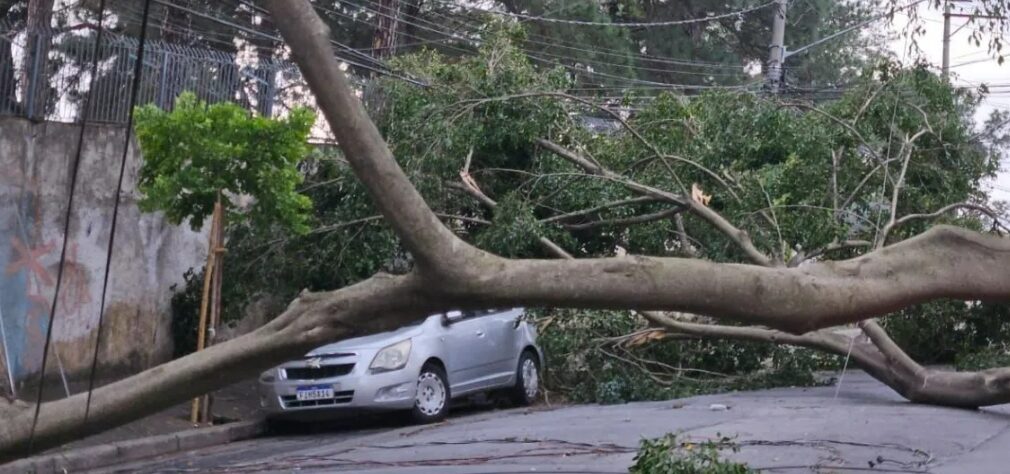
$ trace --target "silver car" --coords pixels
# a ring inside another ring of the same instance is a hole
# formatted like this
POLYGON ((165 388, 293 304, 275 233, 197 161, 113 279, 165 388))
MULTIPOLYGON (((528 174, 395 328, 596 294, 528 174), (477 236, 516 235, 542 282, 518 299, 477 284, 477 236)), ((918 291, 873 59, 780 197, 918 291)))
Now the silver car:
POLYGON ((536 328, 525 321, 523 308, 505 310, 453 311, 428 317, 420 323, 393 331, 343 341, 318 348, 299 360, 289 362, 263 373, 259 378, 260 403, 272 419, 318 419, 320 415, 363 410, 410 410, 414 419, 422 423, 437 421, 445 417, 452 399, 494 390, 504 390, 517 404, 525 405, 534 401, 540 389, 540 375, 543 359, 536 341, 536 328))

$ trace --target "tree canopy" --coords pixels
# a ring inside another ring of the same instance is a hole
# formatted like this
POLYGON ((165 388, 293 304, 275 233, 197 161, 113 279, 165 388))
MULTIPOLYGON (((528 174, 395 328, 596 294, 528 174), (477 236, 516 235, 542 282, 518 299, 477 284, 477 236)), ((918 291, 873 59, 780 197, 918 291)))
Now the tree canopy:
POLYGON ((266 228, 276 224, 296 234, 307 232, 311 200, 296 191, 303 179, 298 167, 309 149, 306 141, 315 116, 309 109, 295 109, 284 119, 273 119, 253 115, 235 103, 205 104, 189 92, 178 97, 174 110, 167 112, 152 105, 137 108, 135 130, 144 155, 138 186, 142 194, 140 205, 146 211, 161 210, 176 224, 186 221, 195 228, 199 228, 219 198, 233 217, 266 228), (243 198, 253 200, 247 207, 238 201, 243 198))

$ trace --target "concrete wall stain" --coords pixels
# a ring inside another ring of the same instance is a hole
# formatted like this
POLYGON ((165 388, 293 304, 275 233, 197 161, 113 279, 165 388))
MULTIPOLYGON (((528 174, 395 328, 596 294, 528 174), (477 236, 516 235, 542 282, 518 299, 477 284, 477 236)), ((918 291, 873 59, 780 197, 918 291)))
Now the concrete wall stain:
MULTIPOLYGON (((0 394, 10 393, 7 369, 18 383, 39 375, 45 337, 50 321, 54 321, 52 355, 47 365, 46 377, 56 375, 59 365, 71 376, 85 373, 90 366, 100 308, 100 297, 115 194, 116 173, 122 154, 124 128, 117 126, 89 126, 86 133, 69 232, 64 236, 64 223, 72 164, 79 126, 49 123, 35 124, 14 117, 0 119, 0 330, 0 394), (54 319, 50 317, 64 238, 68 239, 61 286, 54 319)), ((201 264, 206 255, 205 237, 201 233, 167 223, 160 214, 142 214, 137 207, 136 174, 141 158, 134 141, 130 148, 112 262, 100 364, 106 369, 138 370, 164 361, 171 353, 169 302, 172 284, 181 283, 184 270, 201 264)))

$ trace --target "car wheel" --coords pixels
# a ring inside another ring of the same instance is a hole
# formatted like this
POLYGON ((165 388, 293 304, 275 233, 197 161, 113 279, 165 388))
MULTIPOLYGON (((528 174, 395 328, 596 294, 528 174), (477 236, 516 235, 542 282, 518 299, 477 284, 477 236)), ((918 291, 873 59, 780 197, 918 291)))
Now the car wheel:
POLYGON ((540 387, 540 369, 538 357, 534 352, 527 350, 522 353, 517 369, 516 384, 512 390, 511 396, 512 400, 516 405, 523 406, 527 406, 533 403, 539 395, 540 387))
POLYGON ((418 377, 414 408, 412 410, 413 419, 419 423, 430 423, 442 420, 447 415, 451 398, 445 372, 438 365, 426 364, 422 369, 418 377))

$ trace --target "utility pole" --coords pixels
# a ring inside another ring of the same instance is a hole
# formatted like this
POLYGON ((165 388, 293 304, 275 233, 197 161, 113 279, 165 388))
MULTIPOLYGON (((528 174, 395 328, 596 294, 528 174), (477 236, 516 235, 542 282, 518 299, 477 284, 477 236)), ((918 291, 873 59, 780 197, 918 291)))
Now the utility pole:
POLYGON ((949 80, 950 60, 951 19, 951 2, 945 0, 944 11, 943 17, 944 17, 943 41, 942 54, 942 75, 945 80, 949 80))
POLYGON ((785 51, 784 37, 785 31, 788 0, 775 0, 772 34, 772 40, 770 46, 768 68, 766 79, 768 88, 772 94, 778 94, 780 90, 783 76, 783 64, 786 56, 785 51))
POLYGON ((943 32, 942 73, 943 78, 949 80, 950 70, 950 43, 952 36, 962 29, 969 25, 971 21, 976 19, 997 20, 1006 20, 1008 16, 1002 15, 989 15, 973 13, 964 13, 962 9, 955 13, 952 8, 953 3, 971 3, 972 0, 944 0, 944 28, 943 32), (952 18, 965 18, 970 20, 952 31, 951 28, 951 22, 952 18))

